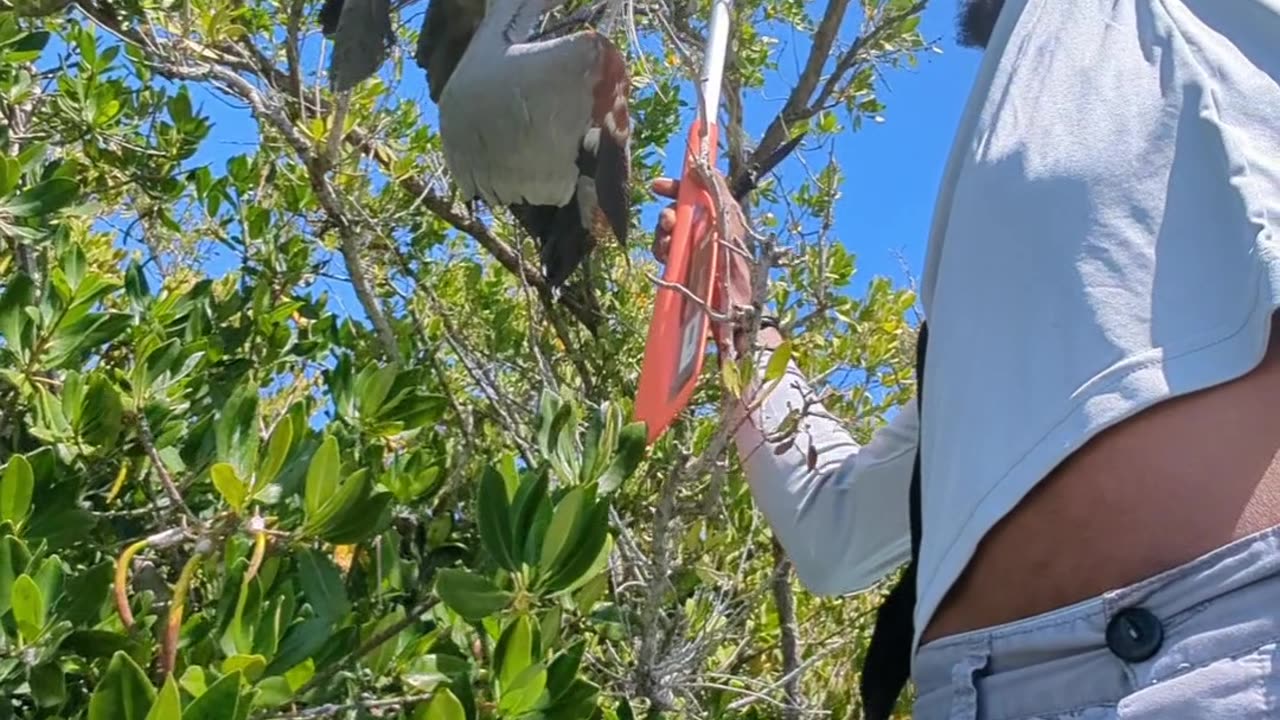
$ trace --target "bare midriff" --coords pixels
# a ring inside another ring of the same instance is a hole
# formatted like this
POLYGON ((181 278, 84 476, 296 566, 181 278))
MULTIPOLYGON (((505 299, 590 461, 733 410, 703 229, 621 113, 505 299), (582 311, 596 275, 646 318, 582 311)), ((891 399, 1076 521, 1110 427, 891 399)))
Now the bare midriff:
POLYGON ((1280 524, 1280 316, 1273 319, 1270 346, 1262 363, 1242 378, 1158 404, 1100 433, 1058 467, 985 537, 958 582, 954 585, 922 635, 922 644, 942 637, 1022 619, 1059 608, 1141 580, 1190 561, 1227 543, 1280 524))

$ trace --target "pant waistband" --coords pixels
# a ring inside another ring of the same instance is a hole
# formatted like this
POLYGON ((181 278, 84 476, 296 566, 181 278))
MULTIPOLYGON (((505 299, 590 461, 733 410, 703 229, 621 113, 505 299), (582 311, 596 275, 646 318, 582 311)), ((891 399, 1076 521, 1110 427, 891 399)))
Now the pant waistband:
POLYGON ((1242 652, 1280 636, 1280 614, 1275 611, 1280 593, 1280 526, 1240 539, 1188 563, 1129 586, 1031 618, 936 640, 920 648, 915 665, 916 704, 914 717, 919 720, 956 717, 1002 720, 1115 703, 1138 687, 1234 652, 1242 652), (973 712, 953 715, 953 707, 972 704, 973 712))

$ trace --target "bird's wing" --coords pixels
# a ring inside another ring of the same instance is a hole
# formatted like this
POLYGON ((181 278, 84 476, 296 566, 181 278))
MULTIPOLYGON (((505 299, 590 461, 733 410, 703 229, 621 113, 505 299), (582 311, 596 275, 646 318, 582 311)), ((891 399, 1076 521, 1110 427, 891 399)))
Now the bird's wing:
POLYGON ((430 0, 420 33, 415 56, 416 64, 425 71, 431 100, 438 104, 444 88, 467 48, 485 13, 485 0, 430 0))
POLYGON ((389 0, 327 0, 319 13, 322 31, 334 42, 329 72, 332 88, 338 92, 346 91, 373 75, 387 58, 394 39, 389 0))
POLYGON ((595 158, 596 165, 591 175, 594 180, 598 207, 619 243, 626 245, 630 214, 630 130, 629 103, 630 81, 624 58, 618 48, 603 35, 590 33, 601 52, 597 65, 599 73, 592 87, 592 127, 599 129, 595 158))
POLYGON ((447 143, 454 143, 459 164, 475 178, 478 189, 492 200, 507 205, 518 203, 563 206, 573 198, 581 175, 593 176, 597 190, 605 191, 600 206, 609 208, 611 226, 615 217, 626 217, 630 193, 626 191, 629 169, 627 96, 628 82, 622 57, 607 39, 593 32, 583 32, 550 41, 512 45, 504 55, 470 57, 458 87, 449 89, 448 100, 457 106, 441 110, 451 115, 447 143))

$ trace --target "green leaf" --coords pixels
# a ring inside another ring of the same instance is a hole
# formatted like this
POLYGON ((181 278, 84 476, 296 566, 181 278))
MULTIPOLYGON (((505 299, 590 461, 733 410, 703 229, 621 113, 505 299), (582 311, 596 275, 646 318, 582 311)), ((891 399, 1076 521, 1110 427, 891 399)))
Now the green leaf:
POLYGON ((732 396, 737 397, 742 395, 741 379, 736 363, 728 361, 720 362, 721 378, 725 388, 732 396))
POLYGON ((60 650, 76 654, 88 659, 103 658, 109 657, 118 652, 123 652, 131 654, 138 649, 137 643, 118 633, 105 630, 87 629, 74 631, 65 637, 60 646, 60 650))
POLYGON ((766 367, 764 378, 765 382, 772 382, 781 378, 784 376, 792 354, 792 345, 790 341, 784 341, 774 350, 766 367))
MULTIPOLYGON (((547 711, 547 716, 568 720, 590 717, 595 708, 600 689, 598 685, 581 677, 574 679, 567 690, 562 693, 552 706, 547 711)), ((623 717, 623 713, 619 711, 619 718, 623 717)))
POLYGON ((549 574, 559 561, 562 554, 578 521, 585 498, 585 489, 581 485, 570 490, 556 505, 541 548, 539 567, 544 574, 549 574))
POLYGON ((261 680, 256 686, 258 693, 253 701, 253 707, 258 708, 276 708, 292 700, 294 696, 294 690, 284 676, 273 676, 261 680))
POLYGON ((146 716, 145 720, 181 720, 181 701, 178 687, 172 675, 168 675, 152 706, 146 716))
POLYGON ((569 688, 576 676, 585 650, 585 640, 579 640, 571 646, 557 655, 548 667, 547 686, 554 704, 569 688))
POLYGON ((18 576, 13 584, 11 594, 11 607, 15 621, 23 637, 29 642, 38 636, 45 625, 46 613, 43 596, 39 587, 32 578, 24 573, 18 576))
POLYGON ((410 661, 402 676, 402 681, 419 692, 431 692, 441 684, 450 682, 454 678, 466 675, 470 670, 470 665, 464 660, 453 655, 441 654, 431 654, 423 656, 419 656, 410 661))
POLYGON ((58 618, 71 622, 74 626, 95 624, 110 591, 114 570, 114 561, 107 559, 72 577, 67 583, 66 588, 55 609, 55 614, 58 618))
POLYGON ((297 558, 300 584, 304 595, 318 617, 334 622, 344 617, 350 610, 350 603, 338 568, 329 557, 309 548, 301 551, 297 558))
POLYGON ((506 716, 515 717, 534 709, 546 689, 547 670, 542 663, 534 663, 526 668, 512 680, 509 686, 504 688, 498 703, 499 710, 506 716))
POLYGON ((562 624, 562 610, 560 605, 553 605, 545 611, 539 623, 540 636, 539 640, 540 648, 553 648, 557 643, 562 624))
POLYGON ((24 331, 32 321, 25 311, 34 301, 34 284, 30 277, 22 273, 17 273, 6 279, 5 292, 0 297, 0 335, 4 338, 7 348, 19 357, 25 357, 31 348, 26 344, 27 337, 24 331))
POLYGON ((215 434, 218 457, 232 464, 239 476, 248 477, 252 474, 257 458, 259 439, 257 414, 258 408, 258 396, 256 387, 249 385, 242 385, 235 390, 222 408, 215 425, 215 434))
POLYGON ((621 484, 632 476, 645 456, 647 445, 647 425, 643 420, 625 425, 619 433, 616 450, 606 472, 598 479, 598 486, 602 494, 607 494, 616 490, 621 484))
POLYGON ((536 504, 536 509, 531 526, 525 536, 522 560, 527 565, 537 567, 544 540, 553 515, 553 507, 549 496, 545 496, 542 500, 536 504))
POLYGON ((442 568, 437 572, 435 586, 436 593, 445 604, 464 618, 471 621, 479 621, 509 606, 513 596, 509 593, 501 590, 487 579, 468 571, 454 568, 442 568))
POLYGON ((286 632, 275 655, 263 674, 269 676, 287 672, 319 651, 330 638, 331 619, 315 617, 293 625, 286 632))
POLYGON ((254 682, 261 676, 266 666, 266 659, 261 655, 238 654, 227 658, 222 662, 221 671, 225 673, 240 671, 249 682, 254 682))
POLYGON ((590 537, 584 538, 584 551, 576 554, 568 564, 545 583, 545 591, 553 595, 573 592, 598 577, 607 564, 613 546, 613 542, 607 531, 607 520, 602 516, 598 529, 591 533, 590 537), (583 561, 590 556, 588 548, 596 545, 596 535, 604 536, 598 545, 598 549, 593 559, 584 568, 583 561))
POLYGON ((608 505, 604 502, 598 502, 582 514, 581 520, 575 530, 565 557, 557 562, 549 576, 544 576, 540 585, 546 592, 554 594, 569 591, 583 584, 602 568, 611 549, 608 533, 608 505))
POLYGON ((512 619, 500 637, 494 650, 495 666, 499 687, 503 694, 518 675, 524 671, 533 661, 533 626, 528 616, 522 614, 512 619))
POLYGON ((154 701, 156 693, 143 670, 126 653, 117 651, 113 655, 108 667, 91 696, 88 711, 88 720, 143 720, 154 701))
MULTIPOLYGON (((362 662, 374 673, 379 677, 383 674, 400 649, 397 637, 405 635, 403 630, 363 657, 362 662)), ((361 640, 362 644, 390 629, 405 620, 405 609, 397 604, 392 610, 381 617, 364 625, 361 640)))
POLYGON ((9 157, 0 159, 0 196, 7 196, 17 187, 17 183, 21 178, 21 168, 16 158, 9 157))
POLYGON ((353 544, 365 538, 389 520, 387 513, 392 497, 390 493, 381 492, 370 496, 372 486, 368 470, 361 467, 340 483, 329 499, 309 518, 304 528, 305 532, 314 533, 334 544, 353 544))
POLYGON ((248 489, 238 476, 233 466, 228 463, 217 463, 210 467, 210 474, 214 485, 224 499, 237 512, 242 511, 248 493, 248 489))
POLYGON ((38 706, 45 708, 57 708, 67 701, 67 697, 65 676, 59 664, 55 661, 41 664, 30 669, 28 673, 28 682, 31 690, 31 694, 35 699, 38 706))
POLYGON ((544 388, 541 394, 537 419, 538 427, 536 438, 540 449, 544 457, 550 457, 559 439, 553 436, 552 429, 553 423, 563 404, 561 398, 549 389, 544 388))
POLYGON ((6 201, 0 201, 0 210, 4 210, 16 217, 30 217, 48 215, 71 204, 79 194, 80 186, 74 179, 63 177, 55 177, 35 185, 16 197, 6 201))
POLYGON ((113 448, 120 434, 124 410, 119 391, 104 377, 97 375, 91 380, 84 399, 80 433, 87 442, 108 449, 113 448))
POLYGON ((181 688, 196 699, 207 691, 207 683, 203 668, 198 665, 190 665, 183 673, 178 682, 181 688))
POLYGON ((513 502, 512 513, 514 519, 513 534, 513 551, 517 558, 523 559, 535 555, 531 552, 533 540, 531 533, 539 508, 549 502, 547 493, 549 474, 544 467, 534 471, 528 472, 520 484, 513 502))
POLYGON ((182 720, 233 720, 239 711, 241 672, 237 670, 221 677, 187 707, 182 716, 182 720))
POLYGON ((430 702, 422 706, 414 714, 414 720, 467 720, 463 705, 454 694, 447 688, 440 688, 434 693, 430 702))
POLYGON ((505 481, 499 473, 490 466, 486 466, 481 477, 478 500, 478 523, 482 541, 486 549, 494 558, 498 565, 508 570, 517 569, 512 546, 512 522, 505 481))
POLYGON ((0 521, 9 521, 18 526, 25 519, 30 509, 34 486, 34 476, 31 466, 23 455, 12 455, 6 467, 5 472, 0 478, 0 521))
POLYGON ((136 261, 131 261, 127 269, 124 282, 127 294, 132 302, 139 307, 145 307, 150 293, 147 281, 141 268, 136 261))
MULTIPOLYGON (((604 595, 608 588, 608 575, 602 572, 591 577, 581 584, 574 599, 574 605, 582 615, 588 615, 594 608, 596 604, 604 595)), ((571 587, 566 591, 574 591, 571 587)))
POLYGON ((426 530, 426 541, 428 549, 433 549, 442 545, 447 542, 453 530, 454 524, 454 520, 453 515, 448 512, 442 512, 434 517, 427 525, 426 530))
POLYGON ((269 439, 267 452, 255 477, 253 488, 255 492, 274 480, 283 466, 292 444, 293 434, 292 424, 287 418, 277 423, 269 439))
POLYGON ((312 457, 307 473, 304 498, 306 513, 309 518, 317 514, 322 506, 331 498, 338 485, 341 468, 337 438, 326 434, 320 447, 312 457))
POLYGON ((371 419, 377 415, 398 374, 397 368, 391 364, 380 368, 371 366, 361 373, 356 382, 355 388, 359 410, 363 419, 371 419))

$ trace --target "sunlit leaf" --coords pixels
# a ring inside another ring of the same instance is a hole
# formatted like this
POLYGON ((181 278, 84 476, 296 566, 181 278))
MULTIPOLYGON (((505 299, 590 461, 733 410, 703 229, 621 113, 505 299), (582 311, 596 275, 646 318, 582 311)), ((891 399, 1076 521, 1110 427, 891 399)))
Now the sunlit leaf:
POLYGON ((12 455, 0 477, 0 520, 8 521, 17 524, 25 519, 30 509, 34 488, 34 475, 31 466, 23 455, 12 455))

